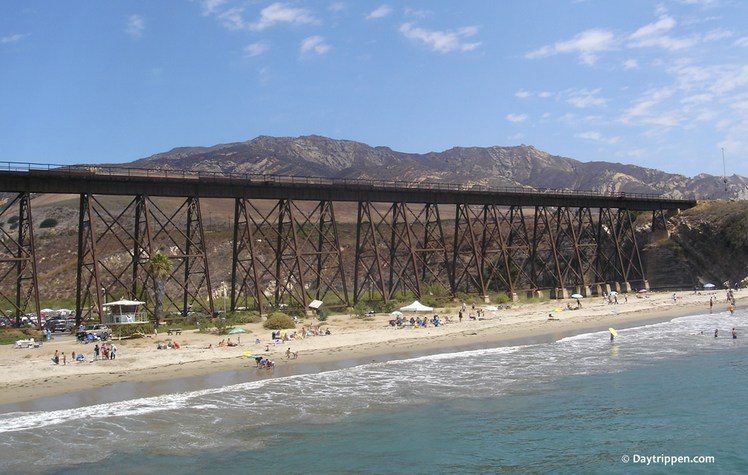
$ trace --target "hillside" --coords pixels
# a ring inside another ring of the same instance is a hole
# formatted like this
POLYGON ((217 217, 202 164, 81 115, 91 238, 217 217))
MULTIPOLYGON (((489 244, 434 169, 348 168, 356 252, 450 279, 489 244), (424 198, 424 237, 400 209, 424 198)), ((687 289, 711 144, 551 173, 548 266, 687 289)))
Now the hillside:
POLYGON ((398 152, 386 147, 373 147, 358 142, 315 136, 288 138, 261 136, 249 141, 208 147, 179 148, 125 164, 132 167, 190 170, 230 173, 251 173, 391 180, 414 182, 434 182, 565 189, 618 192, 660 193, 672 198, 694 197, 698 199, 748 199, 748 179, 741 176, 729 176, 727 191, 721 177, 702 174, 692 178, 643 167, 598 161, 584 162, 547 153, 528 145, 508 147, 457 147, 441 152, 414 154, 398 152))

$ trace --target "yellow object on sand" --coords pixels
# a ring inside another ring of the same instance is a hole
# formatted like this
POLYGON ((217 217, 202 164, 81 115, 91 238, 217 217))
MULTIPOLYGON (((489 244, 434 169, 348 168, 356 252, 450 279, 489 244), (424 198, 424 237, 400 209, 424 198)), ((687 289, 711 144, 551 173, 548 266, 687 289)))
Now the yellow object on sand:
POLYGON ((242 356, 247 357, 252 357, 254 356, 252 352, 244 352, 243 351, 242 356))
POLYGON ((611 328, 613 327, 609 328, 609 332, 614 336, 612 337, 617 337, 618 335, 617 331, 613 328, 611 328))

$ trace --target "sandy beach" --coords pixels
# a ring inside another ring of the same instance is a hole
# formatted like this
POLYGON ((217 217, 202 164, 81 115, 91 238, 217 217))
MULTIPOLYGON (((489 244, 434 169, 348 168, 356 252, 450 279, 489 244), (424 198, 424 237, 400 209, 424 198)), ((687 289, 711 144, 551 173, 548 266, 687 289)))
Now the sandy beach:
MULTIPOLYGON (((709 298, 716 297, 713 313, 729 315, 725 291, 700 292, 680 291, 673 300, 673 292, 651 292, 645 296, 630 293, 626 303, 622 294, 618 304, 609 304, 595 297, 582 300, 583 309, 557 311, 566 307, 567 300, 515 305, 510 309, 486 311, 483 320, 457 319, 457 308, 437 309, 428 315, 449 316, 451 323, 423 328, 394 328, 388 323, 392 316, 381 314, 362 319, 346 315, 334 315, 324 322, 309 318, 298 323, 297 332, 312 326, 330 330, 330 335, 309 337, 276 344, 271 343, 270 332, 258 324, 242 325, 249 333, 223 336, 187 330, 180 335, 161 334, 141 339, 114 341, 118 349, 116 359, 92 361, 94 345, 56 338, 39 348, 15 348, 11 345, 0 346, 0 406, 127 383, 148 385, 153 396, 159 392, 156 382, 174 379, 211 375, 219 372, 246 369, 255 373, 255 359, 241 355, 247 353, 266 356, 276 363, 275 373, 292 374, 302 365, 390 358, 405 355, 445 352, 451 349, 505 345, 517 342, 538 342, 551 341, 568 335, 614 328, 622 330, 618 341, 625 341, 625 328, 651 322, 664 321, 678 316, 709 312, 709 298), (66 355, 67 363, 56 365, 50 361, 56 350, 66 355), (178 341, 180 349, 158 350, 157 344, 178 341), (218 347, 219 341, 230 338, 240 346, 218 347), (77 363, 72 360, 72 352, 85 354, 85 362, 77 363), (298 358, 287 358, 287 350, 298 353, 298 358)), ((254 377, 268 377, 273 374, 269 369, 254 377)), ((736 294, 739 306, 743 293, 736 294)))

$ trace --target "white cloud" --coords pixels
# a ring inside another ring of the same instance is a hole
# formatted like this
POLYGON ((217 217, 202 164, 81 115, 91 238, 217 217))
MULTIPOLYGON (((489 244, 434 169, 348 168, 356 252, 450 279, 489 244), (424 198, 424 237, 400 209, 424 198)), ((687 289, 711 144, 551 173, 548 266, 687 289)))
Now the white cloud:
POLYGON ((334 13, 344 12, 347 8, 346 4, 342 2, 333 2, 328 8, 328 10, 334 13))
POLYGON ((681 116, 677 111, 657 109, 661 104, 675 94, 676 90, 671 87, 662 87, 664 88, 655 89, 648 91, 634 101, 634 104, 624 112, 620 119, 624 124, 635 125, 652 125, 668 127, 678 126, 681 121, 681 116))
POLYGON ((226 0, 201 0, 202 10, 202 16, 206 16, 210 15, 214 13, 221 7, 226 3, 226 0))
POLYGON ((734 46, 743 47, 748 47, 748 36, 747 36, 737 39, 733 44, 734 46))
POLYGON ((667 15, 663 15, 655 22, 641 27, 629 36, 630 46, 635 48, 654 47, 659 47, 671 51, 675 51, 690 48, 704 39, 697 36, 675 38, 666 34, 676 27, 677 23, 673 18, 667 15))
POLYGON ((433 12, 429 10, 420 9, 406 8, 404 11, 404 15, 407 17, 423 19, 432 16, 433 12))
POLYGON ((128 17, 126 21, 125 32, 129 35, 134 38, 140 38, 142 35, 145 28, 145 22, 143 18, 139 15, 133 14, 128 17))
POLYGON ((261 55, 270 49, 270 43, 262 41, 260 42, 253 43, 244 47, 245 54, 249 57, 253 57, 261 55))
POLYGON ((324 54, 330 50, 331 46, 327 44, 322 36, 316 35, 304 39, 301 44, 300 51, 303 54, 308 54, 312 53, 320 55, 324 54))
POLYGON ((243 18, 243 8, 232 8, 225 11, 218 15, 218 18, 224 27, 230 30, 240 30, 248 27, 247 26, 243 18))
POLYGON ((507 114, 505 118, 509 121, 515 123, 521 123, 526 121, 528 117, 526 114, 517 114, 509 113, 511 114, 507 114))
POLYGON ((578 108, 584 108, 605 106, 609 100, 599 96, 601 90, 599 88, 592 90, 583 89, 579 90, 570 90, 566 91, 562 94, 566 102, 578 108))
POLYGON ((575 134, 575 137, 587 140, 595 141, 599 141, 602 139, 602 135, 598 132, 594 131, 586 131, 588 132, 584 132, 575 134))
POLYGON ((546 57, 559 54, 572 53, 578 54, 582 63, 591 65, 596 62, 598 54, 604 51, 611 50, 614 46, 615 37, 612 32, 602 29, 589 29, 578 34, 570 40, 558 42, 551 45, 544 46, 525 55, 526 58, 531 59, 546 57))
POLYGON ((366 16, 366 19, 378 19, 386 17, 392 13, 392 9, 389 5, 383 4, 371 12, 366 16))
POLYGON ((628 59, 624 61, 623 66, 624 70, 632 70, 639 69, 639 64, 637 60, 635 59, 628 59))
POLYGON ((17 43, 27 35, 19 34, 15 34, 7 36, 1 37, 0 38, 0 44, 6 44, 17 43))
POLYGON ((516 97, 521 98, 527 98, 532 94, 528 91, 524 90, 520 90, 515 93, 515 95, 516 97))
POLYGON ((260 19, 256 22, 249 25, 250 29, 257 31, 261 31, 270 27, 274 26, 279 23, 300 24, 311 24, 317 21, 307 9, 290 7, 285 4, 277 2, 270 5, 264 8, 260 11, 260 19))
POLYGON ((553 94, 551 92, 547 91, 542 91, 538 93, 538 97, 543 98, 547 98, 552 97, 553 94))
POLYGON ((446 53, 454 51, 459 51, 463 52, 473 50, 480 46, 481 42, 470 43, 463 40, 477 34, 478 28, 473 26, 461 28, 455 31, 432 31, 416 27, 411 23, 406 23, 400 26, 399 30, 406 38, 418 41, 426 45, 434 51, 441 53, 446 53))

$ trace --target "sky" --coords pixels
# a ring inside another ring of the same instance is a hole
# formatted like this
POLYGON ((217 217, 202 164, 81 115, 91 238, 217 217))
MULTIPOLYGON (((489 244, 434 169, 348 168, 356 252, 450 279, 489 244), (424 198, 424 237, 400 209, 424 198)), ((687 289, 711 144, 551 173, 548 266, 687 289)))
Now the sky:
POLYGON ((748 2, 737 0, 484 0, 344 1, 178 0, 3 0, 0 4, 0 161, 50 164, 123 163, 184 146, 205 146, 250 140, 261 135, 292 137, 314 134, 412 153, 440 152, 456 146, 471 147, 530 145, 549 153, 584 161, 606 161, 649 167, 692 177, 701 173, 748 176, 748 2))

